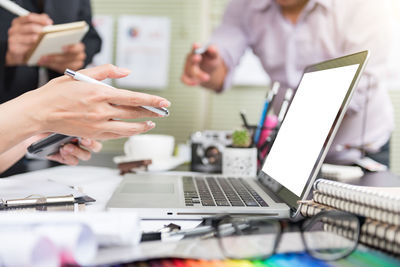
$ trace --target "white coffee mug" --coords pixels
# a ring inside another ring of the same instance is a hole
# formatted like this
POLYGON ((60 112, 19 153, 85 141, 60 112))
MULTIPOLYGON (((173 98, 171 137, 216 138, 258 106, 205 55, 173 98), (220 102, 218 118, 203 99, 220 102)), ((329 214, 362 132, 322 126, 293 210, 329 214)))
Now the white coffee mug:
POLYGON ((174 149, 174 137, 167 135, 144 134, 130 137, 124 144, 124 151, 126 156, 131 160, 138 160, 153 159, 151 160, 160 159, 168 159, 172 157, 174 149))

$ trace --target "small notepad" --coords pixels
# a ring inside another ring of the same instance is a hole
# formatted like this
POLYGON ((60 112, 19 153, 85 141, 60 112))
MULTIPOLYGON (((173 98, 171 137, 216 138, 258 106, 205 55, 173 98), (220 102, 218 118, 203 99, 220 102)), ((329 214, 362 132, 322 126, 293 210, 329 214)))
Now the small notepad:
POLYGON ((77 22, 67 23, 65 24, 51 25, 43 28, 43 30, 37 42, 31 50, 27 55, 26 60, 26 65, 31 66, 36 65, 42 56, 53 54, 58 54, 63 52, 63 47, 65 46, 79 43, 87 32, 89 28, 88 24, 84 21, 77 22))

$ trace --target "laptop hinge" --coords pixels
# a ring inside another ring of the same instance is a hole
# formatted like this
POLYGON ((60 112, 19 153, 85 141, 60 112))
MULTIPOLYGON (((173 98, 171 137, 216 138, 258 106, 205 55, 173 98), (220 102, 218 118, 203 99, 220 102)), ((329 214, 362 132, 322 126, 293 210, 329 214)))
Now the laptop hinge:
POLYGON ((282 200, 282 199, 266 186, 262 184, 262 183, 257 180, 255 181, 257 184, 258 185, 259 185, 261 189, 263 189, 264 192, 269 196, 277 203, 284 203, 286 202, 282 200))

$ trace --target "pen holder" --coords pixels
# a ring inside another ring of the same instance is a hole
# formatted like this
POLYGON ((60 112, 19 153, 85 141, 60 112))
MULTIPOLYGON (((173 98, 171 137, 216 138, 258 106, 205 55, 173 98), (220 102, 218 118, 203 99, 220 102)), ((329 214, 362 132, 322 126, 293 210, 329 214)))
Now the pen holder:
POLYGON ((222 172, 224 175, 240 177, 255 177, 257 173, 257 148, 253 147, 249 148, 240 148, 226 147, 223 152, 222 161, 222 172))

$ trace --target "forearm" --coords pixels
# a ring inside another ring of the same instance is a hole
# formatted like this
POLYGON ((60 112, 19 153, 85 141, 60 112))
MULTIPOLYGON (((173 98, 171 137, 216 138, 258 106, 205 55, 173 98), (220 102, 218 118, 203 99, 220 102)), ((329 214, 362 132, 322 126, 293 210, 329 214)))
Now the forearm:
POLYGON ((5 152, 32 136, 40 132, 40 124, 36 122, 36 119, 34 119, 34 114, 39 112, 27 101, 24 101, 24 99, 27 94, 31 94, 31 91, 19 97, 0 105, 0 135, 1 139, 0 146, 0 154, 5 152))
POLYGON ((221 59, 214 71, 210 74, 210 80, 200 84, 204 87, 212 90, 216 92, 218 92, 222 91, 225 79, 228 72, 227 68, 225 64, 222 59, 221 59))

